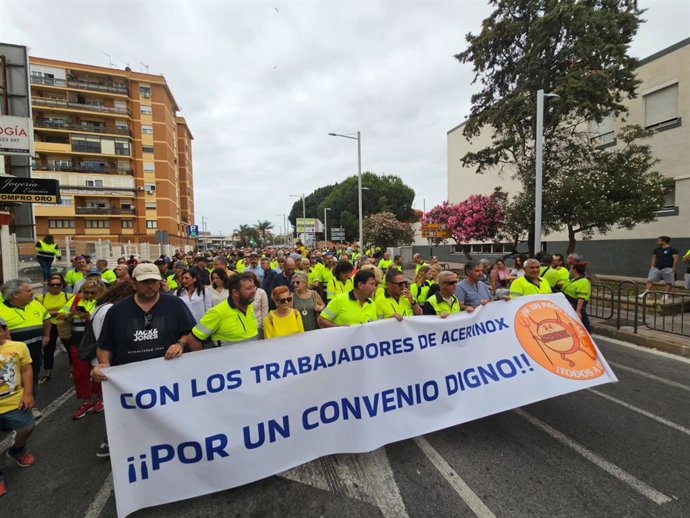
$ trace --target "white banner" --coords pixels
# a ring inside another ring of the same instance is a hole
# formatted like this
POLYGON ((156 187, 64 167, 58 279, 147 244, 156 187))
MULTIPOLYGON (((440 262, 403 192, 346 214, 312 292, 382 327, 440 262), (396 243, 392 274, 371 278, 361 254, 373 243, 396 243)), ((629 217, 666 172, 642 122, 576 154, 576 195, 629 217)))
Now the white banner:
POLYGON ((121 518, 138 509, 219 491, 256 481, 328 454, 367 452, 392 442, 402 440, 563 394, 617 380, 565 298, 561 294, 527 297, 486 305, 472 314, 460 313, 445 319, 429 316, 408 318, 401 322, 390 319, 360 326, 325 329, 308 333, 187 354, 176 360, 158 359, 107 369, 109 381, 104 383, 105 408, 118 513, 121 518))
POLYGON ((21 117, 4 115, 0 115, 0 155, 34 155, 34 145, 32 123, 31 117, 21 117))

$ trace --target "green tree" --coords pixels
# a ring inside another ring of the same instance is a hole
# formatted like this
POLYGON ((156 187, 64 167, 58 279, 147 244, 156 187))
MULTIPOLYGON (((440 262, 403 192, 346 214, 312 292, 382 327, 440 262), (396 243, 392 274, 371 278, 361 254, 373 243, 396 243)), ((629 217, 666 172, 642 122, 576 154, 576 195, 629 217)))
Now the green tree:
POLYGON ((234 239, 238 242, 239 246, 246 247, 259 240, 259 236, 257 230, 253 227, 247 224, 243 224, 239 226, 239 228, 234 230, 233 233, 234 239))
MULTIPOLYGON (((536 92, 540 89, 558 94, 561 98, 549 105, 544 122, 544 156, 555 156, 550 148, 556 146, 559 132, 571 130, 588 121, 600 122, 607 116, 626 112, 624 99, 634 97, 638 81, 635 76, 636 60, 626 54, 641 21, 641 13, 634 0, 490 0, 495 10, 483 23, 480 34, 467 36, 468 48, 455 57, 462 63, 472 63, 475 76, 474 82, 480 84, 480 90, 472 96, 472 107, 463 131, 467 138, 474 138, 487 126, 493 133, 491 144, 460 157, 463 165, 476 167, 479 174, 494 168, 507 168, 521 181, 528 198, 533 197, 535 161, 534 149, 536 92)), ((560 163, 544 160, 544 185, 550 185, 550 179, 560 173, 560 163)), ((556 195, 545 191, 545 198, 556 195)))
POLYGON ((399 221, 392 212, 381 212, 364 217, 363 228, 365 243, 369 243, 374 244, 383 248, 395 246, 402 244, 407 245, 411 244, 414 240, 414 231, 409 223, 399 221))
POLYGON ((260 239, 260 246, 266 246, 267 242, 267 238, 270 234, 269 230, 273 229, 273 225, 270 221, 266 220, 262 221, 258 221, 254 228, 257 234, 260 239))
MULTIPOLYGON (((321 187, 305 197, 306 213, 307 218, 316 218, 323 219, 324 208, 331 208, 328 217, 329 227, 339 226, 344 228, 347 240, 358 240, 358 180, 356 175, 346 178, 343 182, 321 187)), ((409 222, 417 220, 412 208, 415 192, 396 175, 379 175, 369 172, 364 172, 362 176, 363 196, 362 212, 364 216, 384 211, 392 212, 399 221, 409 222)), ((294 226, 297 218, 302 218, 302 200, 298 199, 294 203, 289 215, 289 220, 294 226)))

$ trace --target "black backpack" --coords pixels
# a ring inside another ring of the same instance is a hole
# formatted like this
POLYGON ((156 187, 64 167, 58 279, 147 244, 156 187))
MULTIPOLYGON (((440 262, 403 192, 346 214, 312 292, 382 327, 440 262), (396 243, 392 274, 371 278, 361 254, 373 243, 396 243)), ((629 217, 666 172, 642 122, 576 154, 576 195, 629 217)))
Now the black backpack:
POLYGON ((97 339, 93 330, 93 318, 100 308, 98 308, 94 313, 87 323, 82 337, 78 346, 78 350, 77 354, 80 360, 91 361, 96 355, 96 349, 97 339))

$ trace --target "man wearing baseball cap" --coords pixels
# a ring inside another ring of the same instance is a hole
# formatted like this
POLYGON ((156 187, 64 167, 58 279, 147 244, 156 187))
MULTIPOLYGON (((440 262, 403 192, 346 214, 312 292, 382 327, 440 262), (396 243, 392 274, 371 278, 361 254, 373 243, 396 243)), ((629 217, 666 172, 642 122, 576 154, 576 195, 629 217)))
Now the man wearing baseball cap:
MULTIPOLYGON (((106 315, 98 341, 96 353, 99 365, 92 370, 92 378, 97 381, 108 380, 101 370, 108 367, 157 358, 171 359, 181 356, 183 352, 193 349, 201 349, 196 340, 187 340, 195 323, 194 318, 184 302, 172 295, 160 292, 162 278, 159 269, 154 263, 139 263, 131 274, 134 282, 135 294, 125 298, 113 305, 106 315)), ((109 456, 108 444, 104 442, 99 450, 98 456, 109 456)))

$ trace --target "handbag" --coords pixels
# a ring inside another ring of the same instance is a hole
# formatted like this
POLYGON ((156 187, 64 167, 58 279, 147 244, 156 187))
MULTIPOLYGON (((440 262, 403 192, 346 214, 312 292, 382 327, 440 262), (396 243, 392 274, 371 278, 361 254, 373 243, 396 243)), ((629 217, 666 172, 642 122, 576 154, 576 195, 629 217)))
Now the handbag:
MULTIPOLYGON (((66 319, 58 319, 56 325, 59 337, 63 343, 70 339, 72 335, 72 319, 69 315, 66 319)), ((70 309, 74 309, 78 304, 81 299, 80 294, 77 294, 74 298, 72 303, 70 309)))

